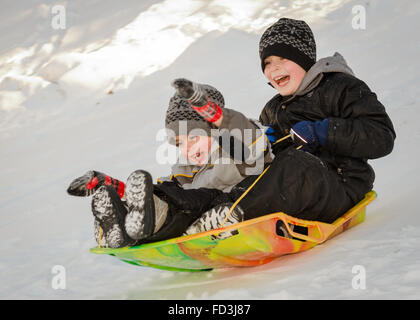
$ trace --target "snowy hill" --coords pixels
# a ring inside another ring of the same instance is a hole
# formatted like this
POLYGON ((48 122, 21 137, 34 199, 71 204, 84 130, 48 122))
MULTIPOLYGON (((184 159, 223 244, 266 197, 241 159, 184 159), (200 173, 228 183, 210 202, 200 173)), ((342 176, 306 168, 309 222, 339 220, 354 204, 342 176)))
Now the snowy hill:
POLYGON ((420 298, 420 219, 416 196, 419 175, 418 150, 420 131, 417 120, 420 103, 417 97, 420 74, 417 67, 420 39, 416 32, 419 27, 420 4, 416 1, 368 0, 278 1, 272 0, 212 0, 124 1, 124 6, 114 1, 62 1, 65 12, 65 29, 53 28, 57 13, 54 2, 34 0, 22 2, 10 1, 0 2, 0 178, 3 183, 0 187, 0 298, 37 299, 112 298, 169 299, 358 299, 420 298), (89 254, 89 248, 95 246, 89 199, 69 197, 65 191, 71 180, 90 169, 95 169, 124 180, 135 169, 144 168, 156 177, 168 174, 170 165, 156 163, 156 151, 162 142, 157 140, 169 99, 173 92, 169 82, 177 76, 215 85, 224 94, 227 106, 240 110, 249 117, 257 118, 266 101, 276 93, 266 83, 259 67, 258 42, 263 30, 282 16, 306 20, 313 29, 317 41, 318 59, 340 51, 358 77, 366 82, 386 107, 397 132, 396 144, 392 155, 371 162, 377 175, 375 183, 378 199, 368 208, 366 221, 332 240, 301 254, 286 256, 264 266, 244 269, 227 269, 195 274, 169 272, 129 266, 112 257, 89 254), (52 285, 54 265, 65 266, 67 283, 66 290, 53 290, 52 285), (353 266, 362 266, 366 271, 366 289, 353 289, 353 266), (353 29, 352 24, 355 5, 361 5, 366 12, 366 29, 353 29))

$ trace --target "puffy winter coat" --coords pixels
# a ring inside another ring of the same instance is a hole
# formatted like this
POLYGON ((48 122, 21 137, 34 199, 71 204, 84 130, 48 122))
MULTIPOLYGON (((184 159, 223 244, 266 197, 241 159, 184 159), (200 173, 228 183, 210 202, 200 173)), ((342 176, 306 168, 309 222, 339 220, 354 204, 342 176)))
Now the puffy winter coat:
MULTIPOLYGON (((328 166, 329 170, 335 170, 345 185, 348 195, 356 202, 360 200, 364 193, 372 189, 375 176, 373 170, 366 160, 382 157, 388 154, 392 151, 396 135, 391 121, 387 114, 383 105, 378 101, 376 96, 364 82, 355 77, 342 56, 337 53, 333 56, 319 60, 308 72, 298 90, 293 96, 285 97, 278 94, 267 103, 261 113, 260 120, 263 125, 270 125, 274 128, 278 138, 288 134, 291 127, 299 121, 307 120, 314 121, 328 118, 329 125, 327 141, 325 147, 320 147, 314 154, 318 157, 328 166)), ((292 140, 288 139, 276 145, 273 151, 275 155, 289 146, 292 140)))

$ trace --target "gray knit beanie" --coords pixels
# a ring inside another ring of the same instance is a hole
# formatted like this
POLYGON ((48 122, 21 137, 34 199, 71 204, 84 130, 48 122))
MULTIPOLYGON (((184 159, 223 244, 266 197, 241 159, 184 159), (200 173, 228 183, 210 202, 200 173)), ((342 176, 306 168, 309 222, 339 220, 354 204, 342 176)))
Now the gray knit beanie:
POLYGON ((316 44, 312 31, 305 21, 286 18, 281 18, 264 32, 259 43, 259 53, 261 61, 261 66, 264 73, 264 60, 271 55, 277 56, 288 59, 298 64, 306 71, 308 71, 316 61, 316 44))
MULTIPOLYGON (((215 128, 195 111, 190 105, 188 101, 176 93, 170 100, 168 109, 166 113, 165 124, 168 134, 169 141, 171 144, 175 144, 174 138, 182 134, 195 134, 206 133, 209 137, 211 134, 211 129, 215 128)), ((224 97, 219 91, 210 85, 202 84, 198 84, 204 92, 209 100, 217 104, 222 108, 224 108, 224 97)))

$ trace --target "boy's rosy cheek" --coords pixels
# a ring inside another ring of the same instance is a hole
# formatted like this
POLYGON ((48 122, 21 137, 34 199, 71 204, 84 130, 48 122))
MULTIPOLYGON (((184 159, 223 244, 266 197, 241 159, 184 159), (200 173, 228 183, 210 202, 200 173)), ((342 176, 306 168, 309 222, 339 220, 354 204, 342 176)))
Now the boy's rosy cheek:
POLYGON ((181 148, 180 146, 180 153, 181 153, 183 157, 188 158, 188 154, 186 149, 185 148, 181 148))

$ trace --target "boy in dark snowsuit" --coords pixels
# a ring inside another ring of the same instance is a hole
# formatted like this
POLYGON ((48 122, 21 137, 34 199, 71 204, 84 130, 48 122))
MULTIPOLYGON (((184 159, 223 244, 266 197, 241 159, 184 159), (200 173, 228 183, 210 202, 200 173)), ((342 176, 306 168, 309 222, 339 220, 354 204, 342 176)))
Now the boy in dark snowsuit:
MULTIPOLYGON (((262 70, 268 81, 279 92, 264 107, 260 116, 261 124, 271 126, 272 139, 276 140, 290 134, 291 138, 272 145, 275 158, 270 168, 239 205, 245 212, 245 218, 253 218, 264 214, 281 211, 299 218, 327 222, 332 222, 361 200, 367 192, 372 189, 375 176, 373 169, 368 163, 368 159, 374 159, 385 156, 392 151, 396 135, 392 123, 383 106, 364 82, 356 78, 341 55, 336 52, 333 56, 316 61, 316 50, 315 39, 309 26, 303 21, 281 18, 264 32, 260 40, 259 49, 262 70), (303 145, 302 150, 296 150, 296 145, 303 145)), ((237 185, 248 187, 256 177, 249 177, 237 185)))

